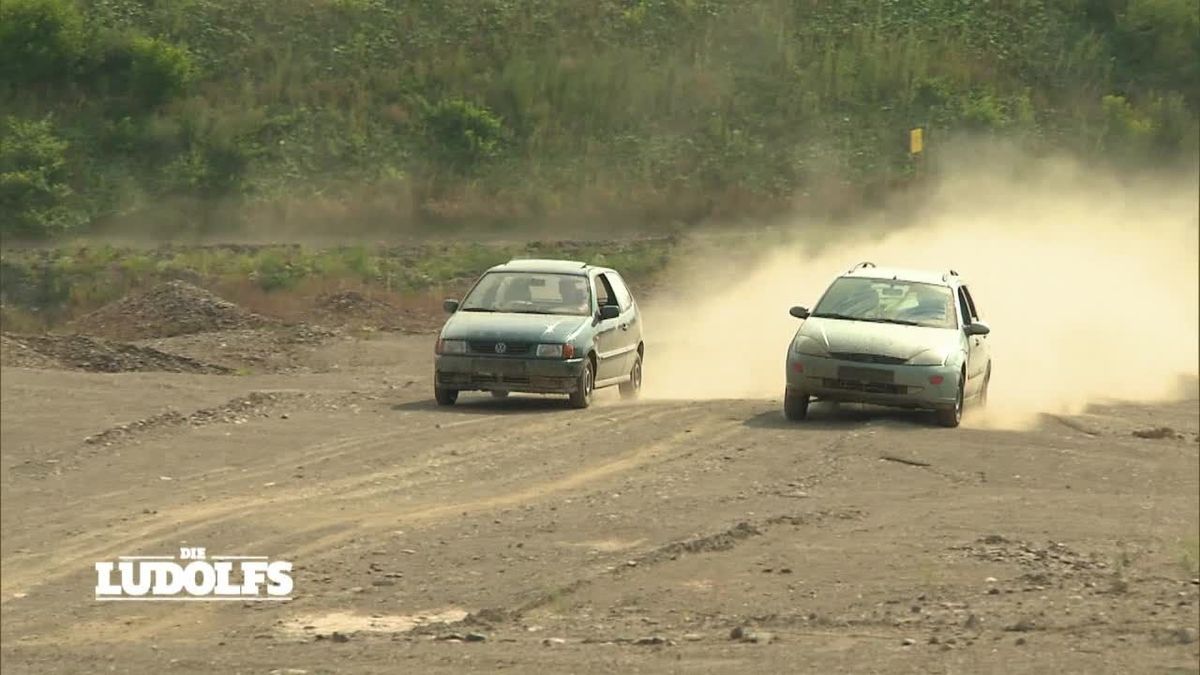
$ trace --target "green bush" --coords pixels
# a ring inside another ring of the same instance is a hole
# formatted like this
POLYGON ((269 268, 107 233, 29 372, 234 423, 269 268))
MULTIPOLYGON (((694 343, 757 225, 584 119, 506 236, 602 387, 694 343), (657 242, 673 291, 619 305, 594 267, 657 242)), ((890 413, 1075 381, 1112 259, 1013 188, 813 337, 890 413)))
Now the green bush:
POLYGON ((196 71, 189 53, 183 48, 164 40, 109 31, 99 33, 91 46, 86 85, 120 114, 136 114, 159 107, 183 94, 195 77, 196 71))
POLYGON ((240 193, 249 161, 244 149, 235 142, 195 143, 165 168, 162 179, 164 185, 169 186, 169 191, 177 194, 192 195, 206 200, 240 193))
POLYGON ((1140 84, 1158 88, 1171 88, 1182 84, 1194 104, 1200 103, 1200 4, 1193 0, 1130 0, 1124 11, 1118 15, 1116 36, 1119 48, 1118 55, 1135 72, 1140 84))
POLYGON ((0 4, 0 83, 12 86, 62 83, 71 78, 84 49, 83 22, 73 3, 61 0, 3 0, 0 4))
POLYGON ((462 172, 467 172, 497 155, 500 149, 504 128, 501 119, 485 107, 457 98, 440 101, 429 108, 425 116, 427 137, 432 155, 441 165, 462 172))
POLYGON ((131 93, 147 107, 156 107, 182 94, 194 77, 194 68, 186 50, 163 40, 153 38, 139 37, 132 40, 129 47, 131 56, 130 81, 131 93))
POLYGON ((33 121, 7 117, 0 128, 0 236, 6 238, 41 239, 63 234, 79 226, 82 216, 71 208, 72 193, 67 184, 67 143, 56 136, 49 120, 33 121))
POLYGON ((263 290, 271 291, 289 288, 295 285, 304 275, 303 268, 294 264, 290 257, 279 251, 267 251, 258 256, 256 267, 250 275, 263 290))

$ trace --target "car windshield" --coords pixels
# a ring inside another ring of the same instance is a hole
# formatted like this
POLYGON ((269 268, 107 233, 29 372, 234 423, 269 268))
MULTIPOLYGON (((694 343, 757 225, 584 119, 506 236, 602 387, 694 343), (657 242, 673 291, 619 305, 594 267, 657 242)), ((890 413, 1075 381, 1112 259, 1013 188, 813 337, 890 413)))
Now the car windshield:
POLYGON ((591 294, 587 277, 578 275, 518 272, 490 272, 485 274, 462 302, 460 311, 577 315, 589 315, 591 311, 591 294))
POLYGON ((956 328, 953 295, 948 287, 932 284, 902 281, 851 277, 843 277, 836 280, 828 289, 811 315, 818 317, 943 328, 956 328))

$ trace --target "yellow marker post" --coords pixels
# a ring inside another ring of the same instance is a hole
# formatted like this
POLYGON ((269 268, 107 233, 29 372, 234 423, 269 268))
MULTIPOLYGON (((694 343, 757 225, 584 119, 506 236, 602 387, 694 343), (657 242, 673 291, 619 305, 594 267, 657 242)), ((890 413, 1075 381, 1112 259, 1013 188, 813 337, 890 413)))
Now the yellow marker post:
POLYGON ((910 130, 910 154, 917 155, 923 152, 923 128, 915 128, 910 130))

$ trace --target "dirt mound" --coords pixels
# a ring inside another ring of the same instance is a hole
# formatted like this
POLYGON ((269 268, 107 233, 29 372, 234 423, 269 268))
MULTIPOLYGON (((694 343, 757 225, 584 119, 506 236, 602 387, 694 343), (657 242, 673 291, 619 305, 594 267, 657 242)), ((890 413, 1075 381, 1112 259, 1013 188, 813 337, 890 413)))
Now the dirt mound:
POLYGON ((75 335, 12 336, 4 335, 5 365, 41 368, 63 368, 98 372, 163 371, 168 372, 222 374, 233 372, 227 368, 145 347, 75 335), (18 362, 9 362, 9 353, 18 354, 18 362))
POLYGON ((312 351, 339 335, 336 331, 321 326, 309 324, 242 329, 135 341, 137 345, 193 359, 204 363, 217 364, 235 370, 247 369, 255 372, 281 372, 304 368, 312 351))
POLYGON ((218 406, 198 410, 186 415, 172 410, 132 422, 115 426, 84 439, 86 444, 108 446, 161 429, 186 425, 196 427, 219 423, 243 424, 251 417, 262 417, 268 414, 267 409, 281 400, 299 395, 256 391, 244 396, 238 397, 218 406))
POLYGON ((371 297, 359 291, 346 290, 320 296, 315 299, 315 308, 317 316, 325 323, 370 325, 381 329, 400 329, 405 322, 402 318, 399 310, 387 301, 376 297, 371 297))
POLYGON ((270 319, 245 309, 204 289, 182 281, 172 281, 154 287, 143 293, 127 296, 86 315, 74 322, 73 329, 81 333, 125 340, 166 337, 224 330, 251 328, 272 324, 270 319))
POLYGON ((62 364, 50 357, 38 351, 21 339, 5 335, 0 335, 0 366, 40 369, 48 369, 61 368, 62 364))
POLYGON ((354 316, 368 316, 381 311, 394 312, 395 310, 388 302, 375 298, 371 298, 358 291, 347 290, 320 296, 317 300, 318 307, 325 311, 354 316))

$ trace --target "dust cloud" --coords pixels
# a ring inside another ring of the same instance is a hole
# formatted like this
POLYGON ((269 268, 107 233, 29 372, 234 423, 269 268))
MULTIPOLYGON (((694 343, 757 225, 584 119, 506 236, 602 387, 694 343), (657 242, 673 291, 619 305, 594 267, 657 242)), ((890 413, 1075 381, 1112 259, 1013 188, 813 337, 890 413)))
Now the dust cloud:
POLYGON ((784 389, 784 355, 799 322, 787 313, 792 304, 811 308, 834 276, 867 259, 881 265, 957 271, 970 285, 982 319, 988 323, 994 369, 988 411, 967 417, 966 424, 1017 428, 1033 421, 1038 413, 1072 413, 1100 400, 1160 400, 1179 396, 1182 382, 1198 372, 1198 287, 1198 176, 1106 176, 1067 159, 1026 160, 994 152, 970 152, 961 164, 947 163, 923 204, 898 221, 884 212, 871 217, 854 231, 829 242, 830 226, 817 223, 794 224, 783 232, 754 234, 756 255, 738 255, 748 242, 698 238, 666 274, 680 292, 652 303, 646 310, 647 349, 645 383, 646 398, 781 398, 784 389))

